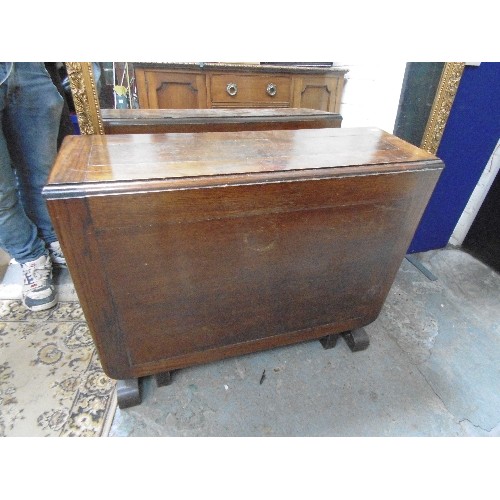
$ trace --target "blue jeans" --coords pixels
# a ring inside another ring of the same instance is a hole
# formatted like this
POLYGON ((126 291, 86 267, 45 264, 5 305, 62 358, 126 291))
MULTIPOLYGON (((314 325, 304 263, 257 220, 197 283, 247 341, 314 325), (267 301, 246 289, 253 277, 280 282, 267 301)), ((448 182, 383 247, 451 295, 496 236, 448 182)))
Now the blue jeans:
POLYGON ((57 240, 42 192, 57 153, 57 139, 63 103, 63 99, 57 90, 42 62, 30 63, 24 62, 0 63, 0 246, 21 264, 36 259, 46 251, 46 245, 57 240))

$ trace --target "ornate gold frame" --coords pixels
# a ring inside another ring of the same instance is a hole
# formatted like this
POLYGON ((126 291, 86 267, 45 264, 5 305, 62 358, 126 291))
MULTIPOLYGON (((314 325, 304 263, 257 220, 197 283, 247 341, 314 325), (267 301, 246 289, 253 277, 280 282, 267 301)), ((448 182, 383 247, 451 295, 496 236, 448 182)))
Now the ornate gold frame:
MULTIPOLYGON (((82 134, 104 134, 103 124, 101 116, 99 103, 92 71, 92 62, 67 62, 66 65, 76 111, 80 128, 82 134)), ((444 130, 463 72, 465 63, 459 62, 445 63, 443 70, 420 147, 431 153, 436 153, 443 134, 444 130)))
POLYGON ((421 144, 421 148, 431 153, 436 154, 439 145, 452 107, 465 66, 465 63, 446 63, 443 69, 439 83, 421 144))
POLYGON ((71 91, 81 133, 86 135, 99 134, 103 135, 104 131, 99 102, 92 70, 92 63, 88 62, 65 62, 70 83, 71 91))

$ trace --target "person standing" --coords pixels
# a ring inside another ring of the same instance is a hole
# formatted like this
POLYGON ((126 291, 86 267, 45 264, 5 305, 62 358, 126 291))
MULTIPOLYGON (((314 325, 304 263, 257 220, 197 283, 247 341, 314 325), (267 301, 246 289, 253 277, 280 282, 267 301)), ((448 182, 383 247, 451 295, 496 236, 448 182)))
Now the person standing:
POLYGON ((43 62, 1 62, 0 68, 0 246, 21 265, 23 276, 22 302, 31 311, 40 311, 56 306, 58 299, 53 280, 53 266, 67 266, 53 227, 42 192, 57 153, 57 141, 63 104, 63 99, 54 84, 43 62))

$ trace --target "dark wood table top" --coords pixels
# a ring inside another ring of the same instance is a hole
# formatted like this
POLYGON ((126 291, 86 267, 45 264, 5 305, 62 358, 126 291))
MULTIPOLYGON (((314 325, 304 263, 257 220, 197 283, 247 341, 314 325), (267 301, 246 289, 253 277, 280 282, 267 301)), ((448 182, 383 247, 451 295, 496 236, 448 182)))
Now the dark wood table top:
POLYGON ((100 183, 124 183, 134 181, 157 182, 178 182, 177 188, 193 179, 204 179, 208 186, 210 182, 245 183, 252 177, 277 181, 300 176, 305 178, 319 176, 332 175, 332 169, 336 170, 333 175, 353 175, 393 169, 395 164, 405 164, 404 168, 427 168, 429 162, 437 162, 441 168, 443 164, 433 155, 379 129, 373 128, 339 128, 230 132, 147 134, 67 136, 49 178, 49 189, 58 185, 100 183))

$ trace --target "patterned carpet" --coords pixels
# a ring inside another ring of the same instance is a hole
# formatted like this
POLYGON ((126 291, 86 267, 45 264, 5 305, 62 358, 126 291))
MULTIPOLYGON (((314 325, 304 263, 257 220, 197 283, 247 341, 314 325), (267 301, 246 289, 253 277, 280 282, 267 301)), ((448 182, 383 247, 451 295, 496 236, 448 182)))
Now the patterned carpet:
POLYGON ((0 436, 22 436, 31 437, 54 436, 107 436, 116 408, 115 381, 107 377, 103 372, 80 306, 78 302, 61 302, 53 309, 36 313, 26 310, 19 300, 0 300, 0 436))

